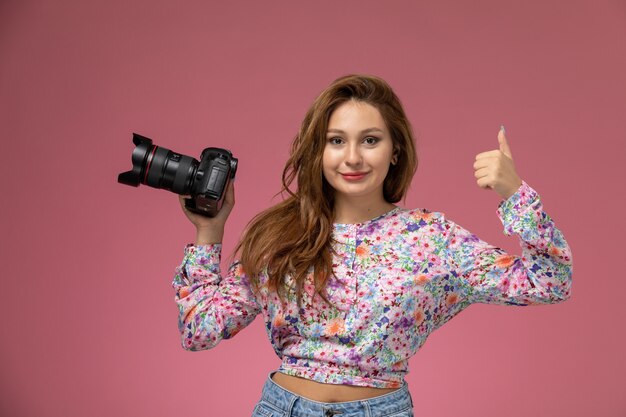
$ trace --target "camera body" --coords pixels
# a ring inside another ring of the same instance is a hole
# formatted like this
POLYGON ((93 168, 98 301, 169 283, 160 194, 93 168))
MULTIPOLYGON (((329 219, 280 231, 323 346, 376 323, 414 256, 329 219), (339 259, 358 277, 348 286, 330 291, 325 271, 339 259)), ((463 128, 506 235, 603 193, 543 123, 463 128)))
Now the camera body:
POLYGON ((230 181, 234 178, 237 168, 238 160, 232 156, 230 151, 220 148, 211 147, 203 150, 201 154, 199 164, 194 181, 191 188, 191 193, 192 198, 185 199, 185 205, 190 211, 206 215, 213 218, 221 208, 226 189, 230 181))
POLYGON ((185 199, 185 205, 190 211, 210 217, 214 217, 222 207, 224 196, 229 183, 234 178, 237 169, 238 161, 229 150, 211 147, 203 149, 199 161, 191 157, 173 152, 168 149, 153 145, 152 139, 133 133, 133 142, 136 146, 132 154, 133 169, 118 175, 118 182, 136 187, 143 184, 156 188, 165 189, 180 195, 191 195, 185 199))

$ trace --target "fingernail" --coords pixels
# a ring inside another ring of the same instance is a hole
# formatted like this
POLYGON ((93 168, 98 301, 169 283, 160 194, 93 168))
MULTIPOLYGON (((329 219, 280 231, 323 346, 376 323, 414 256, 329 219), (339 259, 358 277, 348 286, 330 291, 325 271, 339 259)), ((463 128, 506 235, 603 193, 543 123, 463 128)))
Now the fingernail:
POLYGON ((506 133, 504 125, 500 125, 502 126, 500 128, 503 133, 506 133))

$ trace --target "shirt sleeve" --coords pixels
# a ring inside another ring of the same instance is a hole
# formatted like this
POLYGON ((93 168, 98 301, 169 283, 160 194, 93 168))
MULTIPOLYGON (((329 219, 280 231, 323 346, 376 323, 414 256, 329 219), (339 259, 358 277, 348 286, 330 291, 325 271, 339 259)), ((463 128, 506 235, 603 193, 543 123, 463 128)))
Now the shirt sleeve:
POLYGON ((239 262, 234 262, 223 279, 220 272, 221 244, 195 245, 190 244, 185 247, 183 261, 177 268, 172 284, 175 291, 175 298, 179 311, 178 327, 182 338, 182 344, 185 349, 194 351, 212 348, 222 340, 231 338, 253 321, 260 311, 260 307, 239 262))
POLYGON ((509 255, 503 250, 481 240, 475 235, 451 221, 441 218, 443 230, 447 234, 444 258, 450 270, 450 276, 467 302, 524 306, 528 305, 557 303, 567 300, 571 295, 571 289, 573 268, 571 251, 562 233, 544 210, 539 195, 524 180, 515 194, 499 203, 497 213, 504 227, 504 235, 515 235, 519 236, 522 256, 509 255))

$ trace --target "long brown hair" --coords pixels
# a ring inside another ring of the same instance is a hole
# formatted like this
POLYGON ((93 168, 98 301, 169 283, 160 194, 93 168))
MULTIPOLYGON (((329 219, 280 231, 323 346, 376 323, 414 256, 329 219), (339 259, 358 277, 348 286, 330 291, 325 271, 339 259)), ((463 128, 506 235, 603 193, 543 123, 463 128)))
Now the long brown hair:
POLYGON ((258 286, 260 275, 265 271, 268 275, 268 289, 277 292, 282 299, 286 291, 295 292, 300 305, 304 285, 311 267, 313 270, 313 281, 316 294, 327 300, 325 293, 326 284, 332 273, 332 251, 331 240, 333 224, 334 191, 322 174, 322 160, 330 115, 340 105, 349 100, 366 102, 379 110, 390 132, 398 162, 389 167, 389 171, 383 185, 384 200, 395 204, 405 196, 418 165, 412 129, 398 98, 389 85, 381 78, 370 75, 354 74, 338 78, 318 96, 306 114, 299 131, 291 146, 291 153, 282 174, 282 193, 289 194, 283 201, 257 215, 248 225, 236 249, 240 254, 241 265, 254 286, 258 286), (285 288, 285 279, 291 275, 296 288, 285 288), (296 191, 289 189, 295 179, 297 183, 296 191))

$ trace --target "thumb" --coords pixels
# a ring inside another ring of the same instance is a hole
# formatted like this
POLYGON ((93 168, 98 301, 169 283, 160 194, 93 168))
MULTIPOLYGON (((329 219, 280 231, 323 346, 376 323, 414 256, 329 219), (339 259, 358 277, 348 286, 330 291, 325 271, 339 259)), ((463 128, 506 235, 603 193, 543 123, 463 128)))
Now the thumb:
POLYGON ((500 151, 504 153, 507 156, 512 159, 512 154, 506 138, 504 126, 502 125, 498 134, 499 147, 500 151))

